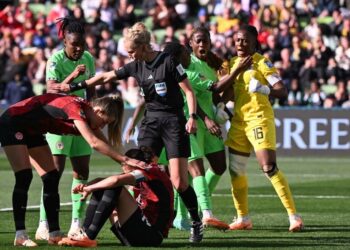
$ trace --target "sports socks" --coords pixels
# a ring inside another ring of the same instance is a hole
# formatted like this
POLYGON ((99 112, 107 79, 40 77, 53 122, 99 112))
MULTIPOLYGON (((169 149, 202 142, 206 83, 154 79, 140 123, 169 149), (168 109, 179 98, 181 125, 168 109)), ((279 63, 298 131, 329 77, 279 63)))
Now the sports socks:
MULTIPOLYGON (((84 218, 84 211, 86 204, 86 200, 81 200, 82 194, 79 193, 75 194, 72 192, 71 191, 72 209, 72 221, 76 220, 79 221, 84 218)), ((87 180, 82 180, 73 178, 72 185, 72 189, 79 184, 86 184, 87 182, 87 180)))
POLYGON ((33 177, 32 170, 30 167, 29 169, 27 169, 21 170, 15 173, 15 185, 13 191, 12 197, 13 213, 15 224, 16 231, 25 230, 25 218, 28 196, 28 191, 33 177))
POLYGON ((248 180, 246 175, 240 175, 242 176, 236 175, 231 175, 231 190, 234 204, 237 212, 237 216, 239 217, 243 217, 248 215, 248 180))
POLYGON ((205 177, 209 192, 210 197, 211 196, 219 181, 221 177, 221 175, 218 175, 213 172, 209 167, 205 174, 205 177))
POLYGON ((198 212, 198 207, 197 198, 194 189, 189 185, 187 189, 185 191, 181 192, 179 192, 179 195, 184 203, 193 221, 199 222, 201 221, 198 212))
MULTIPOLYGON (((122 187, 116 187, 118 188, 104 190, 102 196, 98 202, 98 204, 93 204, 95 211, 92 218, 86 219, 92 221, 88 226, 88 221, 84 221, 84 228, 86 233, 91 240, 95 239, 106 221, 109 217, 114 209, 118 201, 118 198, 121 192, 122 187)), ((91 208, 87 209, 90 217, 92 214, 92 210, 91 208)), ((100 198, 95 196, 94 200, 98 200, 100 198)), ((87 216, 88 218, 88 213, 87 216)))
POLYGON ((270 176, 270 180, 273 186, 283 205, 287 211, 288 215, 291 215, 296 214, 296 210, 294 201, 287 180, 281 171, 280 169, 279 171, 271 177, 270 176))
POLYGON ((59 225, 59 216, 60 200, 58 191, 58 187, 60 176, 58 171, 57 170, 53 170, 49 172, 42 176, 41 176, 43 184, 43 202, 45 210, 47 215, 47 219, 49 226, 49 231, 51 234, 51 232, 60 230, 59 225))
POLYGON ((208 187, 206 180, 204 176, 198 176, 194 178, 193 179, 193 186, 195 193, 197 197, 197 200, 199 207, 202 211, 205 210, 212 210, 212 205, 208 187))

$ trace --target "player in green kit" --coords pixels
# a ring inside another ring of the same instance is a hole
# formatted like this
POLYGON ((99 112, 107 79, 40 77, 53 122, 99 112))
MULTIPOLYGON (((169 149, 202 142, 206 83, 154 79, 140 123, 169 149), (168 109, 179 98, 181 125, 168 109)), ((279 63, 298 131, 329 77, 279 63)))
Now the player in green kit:
MULTIPOLYGON (((59 36, 63 38, 64 48, 53 54, 48 60, 46 68, 47 92, 54 92, 50 85, 54 83, 62 83, 79 82, 91 78, 95 73, 95 64, 93 56, 87 51, 85 51, 85 31, 82 24, 72 19, 66 17, 59 20, 61 24, 59 31, 59 36)), ((91 148, 82 136, 61 135, 47 134, 46 137, 53 155, 55 165, 61 176, 65 167, 66 157, 69 157, 73 168, 73 177, 72 188, 79 184, 85 184, 88 178, 89 172, 89 166, 90 156, 92 152, 91 148)), ((80 222, 84 215, 85 201, 80 200, 81 195, 70 192, 72 197, 72 223, 69 231, 68 236, 73 234, 79 231, 81 226, 80 222)), ((37 230, 35 238, 38 240, 47 240, 48 236, 48 230, 45 210, 41 201, 40 212, 40 219, 39 226, 37 230)), ((79 90, 72 93, 85 99, 93 95, 93 89, 88 93, 84 90, 79 90)))

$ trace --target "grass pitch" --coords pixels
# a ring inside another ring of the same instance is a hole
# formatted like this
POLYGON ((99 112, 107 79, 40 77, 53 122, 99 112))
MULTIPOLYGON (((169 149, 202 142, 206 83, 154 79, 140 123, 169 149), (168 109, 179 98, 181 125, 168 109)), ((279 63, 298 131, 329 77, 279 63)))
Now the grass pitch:
MULTIPOLYGON (((298 211, 303 217, 306 228, 302 233, 288 233, 289 224, 287 215, 270 183, 262 174, 254 158, 249 161, 248 171, 249 183, 249 202, 250 214, 253 221, 253 230, 247 231, 228 231, 224 232, 206 228, 203 242, 197 245, 190 244, 188 240, 189 232, 171 229, 169 238, 165 239, 161 249, 181 249, 185 248, 198 249, 330 249, 350 249, 350 160, 334 158, 279 158, 278 166, 285 174, 290 184, 298 211)), ((0 188, 1 192, 0 207, 0 249, 13 249, 14 226, 11 209, 11 198, 14 181, 14 176, 4 155, 0 153, 0 188)), ((213 211, 215 216, 227 222, 231 221, 235 214, 230 191, 229 175, 225 172, 213 196, 213 211)), ((67 161, 67 167, 60 184, 61 207, 60 218, 61 229, 65 232, 69 230, 71 215, 70 205, 64 205, 70 202, 71 176, 69 161, 67 161)), ((29 234, 33 239, 38 222, 39 212, 37 207, 40 198, 41 180, 35 174, 30 190, 26 225, 29 234)), ((119 166, 107 158, 95 153, 91 163, 91 178, 109 175, 120 171, 119 166)), ((98 237, 98 249, 123 248, 109 230, 107 223, 98 237)), ((44 242, 38 242, 41 249, 62 249, 62 247, 55 247, 49 246, 44 242)))

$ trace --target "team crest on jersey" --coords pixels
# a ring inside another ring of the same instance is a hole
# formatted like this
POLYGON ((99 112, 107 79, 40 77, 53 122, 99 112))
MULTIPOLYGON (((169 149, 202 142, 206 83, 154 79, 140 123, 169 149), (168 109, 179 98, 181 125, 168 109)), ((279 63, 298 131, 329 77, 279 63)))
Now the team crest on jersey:
POLYGON ((265 65, 266 64, 268 68, 272 68, 273 66, 273 64, 269 61, 265 61, 265 65))
POLYGON ((60 141, 56 143, 56 147, 58 150, 62 150, 64 147, 64 143, 61 141, 60 141))
POLYGON ((52 70, 54 70, 56 67, 57 63, 52 61, 50 61, 49 65, 49 69, 52 70))
POLYGON ((23 133, 19 132, 16 132, 15 134, 15 138, 18 140, 23 140, 23 133))
POLYGON ((185 74, 185 71, 182 65, 180 64, 176 66, 176 68, 178 72, 181 76, 185 74))
POLYGON ((164 96, 167 94, 167 87, 165 82, 160 82, 162 83, 155 83, 155 89, 157 94, 163 97, 164 96))

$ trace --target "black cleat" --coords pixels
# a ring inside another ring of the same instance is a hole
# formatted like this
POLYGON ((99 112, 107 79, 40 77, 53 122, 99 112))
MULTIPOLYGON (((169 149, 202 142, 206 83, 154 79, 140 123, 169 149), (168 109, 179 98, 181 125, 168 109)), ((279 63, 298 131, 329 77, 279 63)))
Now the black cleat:
POLYGON ((193 221, 191 226, 190 235, 189 241, 193 243, 198 243, 202 241, 203 237, 203 225, 201 221, 197 222, 193 221))

